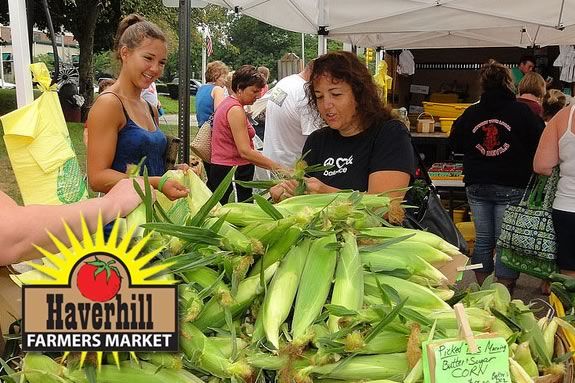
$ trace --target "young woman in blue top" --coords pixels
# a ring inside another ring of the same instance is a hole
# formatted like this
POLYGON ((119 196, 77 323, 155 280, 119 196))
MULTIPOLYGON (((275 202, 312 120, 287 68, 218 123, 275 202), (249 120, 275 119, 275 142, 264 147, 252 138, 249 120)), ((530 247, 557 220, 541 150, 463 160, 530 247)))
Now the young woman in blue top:
POLYGON ((116 36, 116 55, 121 64, 121 70, 116 82, 98 97, 91 109, 86 123, 90 139, 88 145, 88 179, 92 190, 100 192, 107 192, 120 180, 127 177, 126 171, 129 164, 138 164, 145 157, 144 165, 147 167, 151 185, 163 193, 172 200, 186 196, 189 192, 185 187, 174 180, 169 179, 160 185, 161 176, 165 173, 164 154, 167 143, 165 135, 159 128, 157 110, 141 98, 142 89, 146 89, 162 74, 166 62, 167 50, 165 35, 156 25, 137 15, 129 15, 121 21, 116 36))

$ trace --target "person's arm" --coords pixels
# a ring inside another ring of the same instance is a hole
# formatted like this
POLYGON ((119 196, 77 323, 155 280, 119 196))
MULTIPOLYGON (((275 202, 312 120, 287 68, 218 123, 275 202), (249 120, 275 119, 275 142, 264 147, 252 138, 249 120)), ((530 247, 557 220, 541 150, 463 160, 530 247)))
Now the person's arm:
MULTIPOLYGON (((124 179, 117 183, 104 197, 91 199, 68 205, 39 205, 19 206, 7 195, 0 191, 0 243, 2 243, 2 251, 0 255, 0 265, 6 265, 34 258, 39 258, 43 255, 32 245, 40 246, 50 251, 57 250, 47 233, 48 231, 65 244, 69 245, 63 222, 65 221, 78 238, 81 234, 81 216, 82 214, 92 234, 96 229, 99 214, 101 211, 103 223, 109 223, 119 215, 124 217, 141 203, 141 199, 134 189, 132 180, 124 179)), ((139 182, 143 189, 143 182, 139 182)))
POLYGON ((550 175, 553 169, 559 162, 558 134, 557 119, 552 119, 544 130, 539 142, 533 161, 533 169, 535 173, 546 175, 550 175))
POLYGON ((227 116, 235 144, 241 157, 253 164, 259 167, 270 170, 281 170, 283 167, 265 156, 258 151, 252 148, 250 144, 250 140, 246 124, 246 116, 244 110, 238 106, 233 106, 228 112, 227 116))
MULTIPOLYGON (((126 173, 119 172, 111 168, 116 151, 119 128, 126 123, 119 100, 112 95, 100 95, 91 109, 86 124, 88 130, 89 142, 87 148, 87 165, 88 181, 93 191, 106 193, 119 181, 128 177, 126 173)), ((174 180, 167 180, 160 191, 172 200, 187 196, 189 190, 174 180)), ((148 177, 151 186, 158 190, 161 177, 148 177)))
POLYGON ((225 97, 225 93, 223 88, 219 86, 215 86, 212 90, 212 97, 214 101, 214 111, 216 110, 225 97))

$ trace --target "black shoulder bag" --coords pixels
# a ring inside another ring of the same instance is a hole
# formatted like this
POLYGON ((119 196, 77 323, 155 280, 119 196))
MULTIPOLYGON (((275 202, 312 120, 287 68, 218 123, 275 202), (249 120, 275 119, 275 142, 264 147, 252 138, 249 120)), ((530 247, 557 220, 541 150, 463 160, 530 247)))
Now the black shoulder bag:
POLYGON ((442 205, 436 189, 432 182, 430 177, 415 145, 412 143, 415 155, 416 155, 422 178, 426 182, 428 191, 419 205, 416 212, 411 212, 408 208, 403 226, 410 228, 424 230, 434 233, 455 246, 457 246, 462 253, 467 254, 468 250, 467 243, 460 232, 455 225, 449 213, 442 205))

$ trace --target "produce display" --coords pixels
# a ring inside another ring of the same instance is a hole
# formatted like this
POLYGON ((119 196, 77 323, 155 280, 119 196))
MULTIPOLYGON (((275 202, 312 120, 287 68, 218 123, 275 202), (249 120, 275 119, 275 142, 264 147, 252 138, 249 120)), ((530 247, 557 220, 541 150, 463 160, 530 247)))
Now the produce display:
POLYGON ((439 269, 459 254, 458 249, 434 234, 390 225, 386 219, 397 206, 389 197, 350 192, 296 196, 273 205, 258 195, 253 203, 229 203, 222 206, 217 203, 232 179, 231 172, 212 196, 194 175, 174 172, 192 191, 191 196, 171 203, 160 196, 154 204, 148 195, 143 205, 128 218, 128 224, 141 224, 140 236, 148 235, 147 248, 164 247, 156 262, 170 262, 171 276, 179 280, 180 353, 120 353, 118 360, 106 353, 98 367, 96 358, 90 355, 80 364, 78 355, 71 353, 63 363, 60 356, 29 353, 16 366, 8 367, 8 379, 33 383, 66 382, 287 382, 423 382, 421 346, 423 340, 458 338, 458 324, 452 305, 462 302, 474 334, 491 333, 506 339, 510 347, 510 371, 514 382, 532 382, 544 376, 561 381, 565 362, 571 355, 555 349, 555 334, 559 326, 571 332, 572 326, 565 320, 549 316, 538 319, 530 306, 512 298, 503 285, 487 280, 482 286, 474 285, 458 293, 439 269))

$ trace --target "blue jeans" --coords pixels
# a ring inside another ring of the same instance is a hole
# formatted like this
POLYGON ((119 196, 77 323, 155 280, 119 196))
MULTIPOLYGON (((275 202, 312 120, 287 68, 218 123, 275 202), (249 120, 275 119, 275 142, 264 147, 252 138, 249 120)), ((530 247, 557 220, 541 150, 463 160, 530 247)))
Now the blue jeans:
POLYGON ((466 187, 466 192, 468 201, 473 217, 476 234, 475 245, 472 257, 472 264, 483 263, 483 268, 476 271, 491 274, 495 269, 495 275, 497 278, 510 279, 518 279, 519 273, 503 265, 500 259, 500 255, 496 248, 496 243, 501 231, 501 226, 505 209, 508 204, 514 204, 519 203, 525 190, 519 188, 507 186, 488 184, 474 184, 466 187), (496 251, 494 262, 494 250, 496 251))

